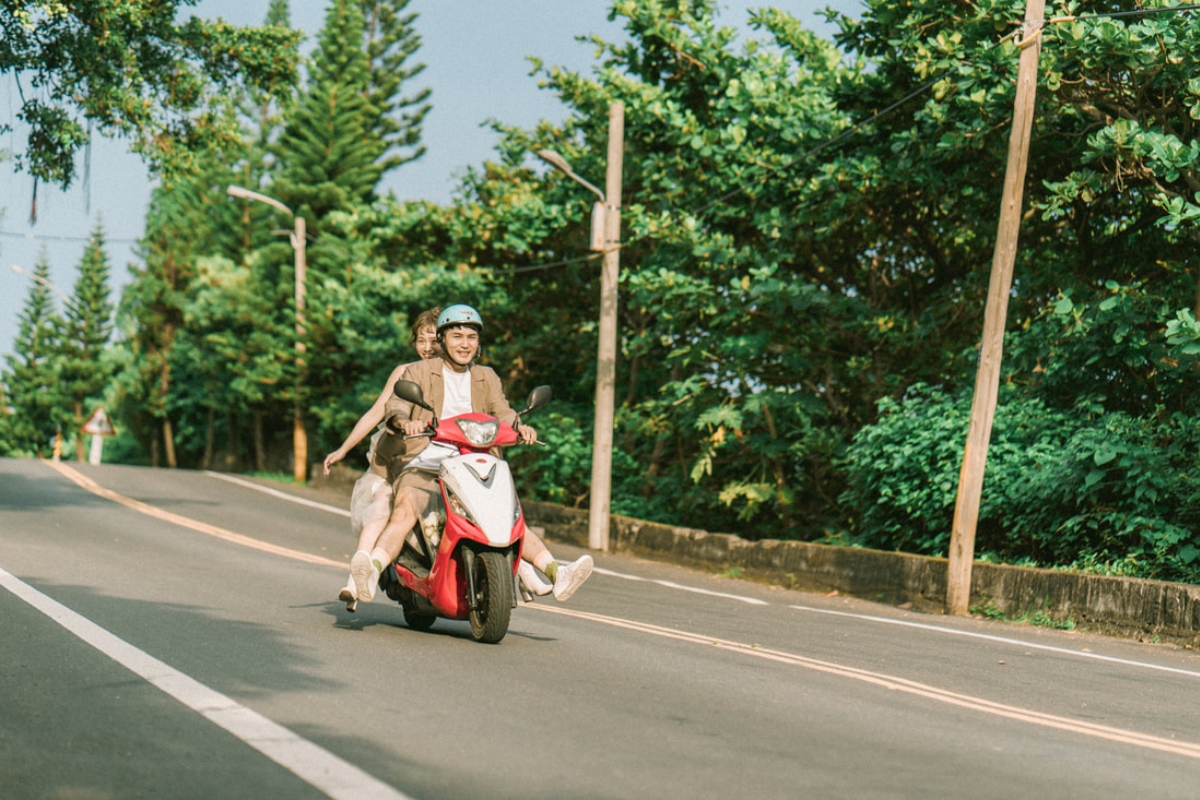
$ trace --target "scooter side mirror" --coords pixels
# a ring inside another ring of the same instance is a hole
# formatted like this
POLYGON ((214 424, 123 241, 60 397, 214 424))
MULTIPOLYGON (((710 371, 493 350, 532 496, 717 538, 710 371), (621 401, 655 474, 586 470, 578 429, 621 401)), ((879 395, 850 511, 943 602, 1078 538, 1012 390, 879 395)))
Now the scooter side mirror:
POLYGON ((553 396, 551 387, 547 385, 542 385, 534 388, 528 398, 525 409, 518 413, 522 416, 536 409, 549 403, 553 396))
POLYGON ((428 411, 433 412, 433 408, 425 402, 422 389, 419 385, 411 381, 405 380, 399 380, 395 383, 393 391, 396 397, 407 402, 411 403, 428 411))

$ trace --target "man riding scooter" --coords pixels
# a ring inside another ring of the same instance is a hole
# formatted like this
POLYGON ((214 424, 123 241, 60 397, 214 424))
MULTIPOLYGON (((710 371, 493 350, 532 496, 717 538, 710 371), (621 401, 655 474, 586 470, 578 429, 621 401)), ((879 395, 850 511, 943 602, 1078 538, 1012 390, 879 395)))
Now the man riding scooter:
MULTIPOLYGON (((518 422, 516 413, 508 403, 499 378, 493 370, 472 363, 478 353, 483 322, 478 312, 470 306, 457 305, 446 308, 438 318, 437 333, 442 355, 409 366, 404 377, 420 386, 426 401, 442 419, 474 411, 492 415, 506 423, 518 422)), ((393 510, 371 554, 361 550, 352 557, 350 570, 358 598, 371 598, 381 570, 399 555, 405 540, 417 521, 439 512, 442 499, 435 476, 439 461, 457 453, 430 443, 428 438, 405 439, 400 433, 383 437, 376 445, 377 453, 393 462, 388 478, 393 481, 393 510)), ((586 555, 569 564, 556 564, 546 551, 536 558, 534 566, 546 573, 555 586, 555 598, 565 601, 590 575, 594 566, 591 557, 586 555)), ((434 414, 395 398, 388 401, 384 417, 391 418, 391 427, 415 437, 425 431, 434 414)), ((536 430, 522 424, 517 428, 523 442, 536 442, 536 430)))

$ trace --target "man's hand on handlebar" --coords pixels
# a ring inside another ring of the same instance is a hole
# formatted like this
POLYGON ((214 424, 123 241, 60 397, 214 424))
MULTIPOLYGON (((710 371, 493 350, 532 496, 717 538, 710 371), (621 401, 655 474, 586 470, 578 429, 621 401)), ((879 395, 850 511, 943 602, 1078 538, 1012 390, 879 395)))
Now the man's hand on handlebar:
POLYGON ((402 423, 402 427, 403 431, 406 436, 417 436, 430 433, 432 430, 428 421, 414 421, 410 420, 402 423))
POLYGON ((529 426, 523 425, 519 425, 517 429, 521 441, 525 444, 533 444, 537 443, 537 437, 536 430, 529 426))

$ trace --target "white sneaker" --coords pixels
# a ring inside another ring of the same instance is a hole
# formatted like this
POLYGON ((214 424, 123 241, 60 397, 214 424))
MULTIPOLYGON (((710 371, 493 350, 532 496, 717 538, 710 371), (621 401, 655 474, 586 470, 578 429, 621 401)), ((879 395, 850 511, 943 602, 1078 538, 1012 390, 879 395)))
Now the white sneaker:
POLYGON ((350 575, 355 587, 355 595, 358 600, 369 602, 374 598, 380 575, 372 562, 370 554, 365 551, 360 550, 353 555, 350 564, 350 575))
POLYGON ((545 580, 535 567, 529 562, 522 559, 519 564, 517 574, 524 587, 532 594, 538 596, 544 596, 550 593, 554 588, 552 584, 545 580))
POLYGON ((594 563, 591 555, 584 555, 575 561, 567 564, 560 564, 557 568, 553 590, 555 599, 560 602, 566 602, 588 578, 593 571, 594 563))
POLYGON ((345 603, 347 610, 352 612, 356 611, 357 601, 356 587, 353 577, 350 577, 347 584, 339 593, 339 600, 345 603))

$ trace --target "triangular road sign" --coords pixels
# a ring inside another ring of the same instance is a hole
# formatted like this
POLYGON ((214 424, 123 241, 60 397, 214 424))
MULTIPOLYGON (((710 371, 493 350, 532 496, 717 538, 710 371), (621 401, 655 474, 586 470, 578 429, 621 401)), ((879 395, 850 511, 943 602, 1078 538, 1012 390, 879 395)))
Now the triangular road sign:
POLYGON ((83 433, 95 436, 114 436, 116 432, 103 408, 97 408, 84 424, 82 429, 83 433))

